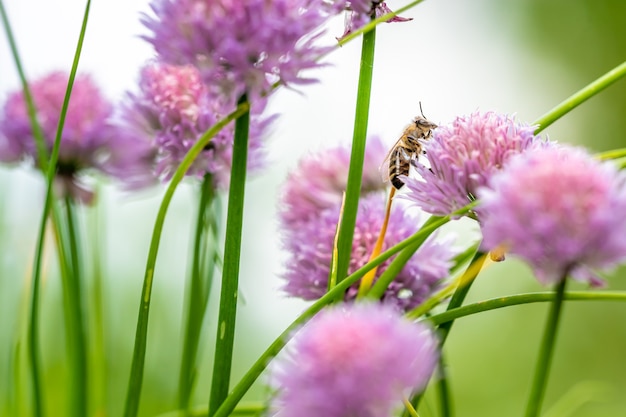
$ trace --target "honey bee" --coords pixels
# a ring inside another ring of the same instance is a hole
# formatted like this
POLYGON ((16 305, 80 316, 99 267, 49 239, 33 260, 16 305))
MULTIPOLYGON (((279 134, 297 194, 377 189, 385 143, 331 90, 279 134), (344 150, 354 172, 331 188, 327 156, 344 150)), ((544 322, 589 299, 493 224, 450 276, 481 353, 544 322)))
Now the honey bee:
POLYGON ((398 177, 409 174, 410 166, 413 159, 418 157, 422 150, 422 141, 430 139, 432 135, 432 130, 438 126, 426 119, 423 114, 414 118, 412 122, 405 130, 402 135, 391 149, 385 159, 381 170, 383 173, 385 181, 390 181, 394 188, 399 190, 405 183, 398 177))

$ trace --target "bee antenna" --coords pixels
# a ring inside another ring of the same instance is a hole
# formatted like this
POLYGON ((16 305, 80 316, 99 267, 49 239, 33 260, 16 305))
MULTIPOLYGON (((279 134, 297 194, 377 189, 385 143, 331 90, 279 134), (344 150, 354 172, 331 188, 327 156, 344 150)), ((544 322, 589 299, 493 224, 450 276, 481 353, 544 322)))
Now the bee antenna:
POLYGON ((422 101, 417 102, 419 103, 420 111, 422 115, 422 117, 426 118, 423 113, 421 102, 422 101))

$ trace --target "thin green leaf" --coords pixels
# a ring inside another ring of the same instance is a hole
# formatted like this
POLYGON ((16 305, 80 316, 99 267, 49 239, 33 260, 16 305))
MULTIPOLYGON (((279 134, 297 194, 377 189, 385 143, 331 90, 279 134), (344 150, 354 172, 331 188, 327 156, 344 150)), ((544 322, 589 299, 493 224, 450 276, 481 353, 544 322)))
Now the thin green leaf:
POLYGON ((362 47, 356 106, 354 127, 350 162, 345 197, 344 209, 339 229, 337 243, 337 282, 341 282, 347 274, 352 250, 352 244, 358 209, 361 187, 366 141, 374 62, 375 40, 376 30, 372 30, 364 34, 362 47))
MULTIPOLYGON (((236 119, 235 128, 228 203, 226 222, 224 259, 216 340, 211 389, 209 403, 209 415, 213 414, 221 404, 228 394, 231 373, 237 303, 239 292, 238 288, 245 193, 249 126, 250 114, 246 112, 236 119)), ((243 96, 240 100, 240 104, 247 102, 247 98, 243 96)))
POLYGON ((149 249, 145 272, 139 309, 134 348, 124 413, 124 417, 133 417, 137 415, 143 379, 149 312, 151 300, 151 295, 155 266, 159 247, 160 239, 167 210, 178 185, 193 162, 204 148, 217 133, 228 124, 243 114, 249 112, 249 102, 241 104, 231 113, 219 121, 202 135, 187 153, 174 173, 165 192, 156 218, 149 249))
POLYGON ((533 124, 538 126, 535 133, 536 135, 560 118, 572 110, 576 107, 608 87, 626 75, 626 61, 597 79, 569 97, 535 121, 533 124))

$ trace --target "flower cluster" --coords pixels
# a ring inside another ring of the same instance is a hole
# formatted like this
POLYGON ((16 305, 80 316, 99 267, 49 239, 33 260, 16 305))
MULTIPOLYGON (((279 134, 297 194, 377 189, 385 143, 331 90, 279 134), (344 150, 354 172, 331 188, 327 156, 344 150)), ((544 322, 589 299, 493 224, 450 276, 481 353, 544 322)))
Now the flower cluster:
POLYGON ((599 162, 580 149, 563 146, 530 151, 512 158, 506 168, 492 177, 487 187, 479 189, 480 204, 479 209, 485 247, 491 249, 503 244, 512 254, 518 255, 530 263, 539 281, 545 284, 554 284, 567 275, 596 285, 602 283, 592 271, 606 269, 626 259, 626 173, 618 172, 612 164, 599 162))
POLYGON ((300 71, 317 67, 319 58, 329 47, 316 46, 322 26, 332 13, 344 8, 345 1, 337 1, 330 4, 323 0, 252 0, 242 1, 220 0, 155 0, 150 4, 155 16, 145 16, 143 22, 150 32, 145 38, 153 45, 160 59, 168 63, 178 65, 193 65, 200 69, 203 81, 217 88, 221 94, 234 100, 246 93, 252 102, 269 92, 273 83, 300 84, 313 81, 300 77, 300 71))
MULTIPOLYGON (((60 143, 56 187, 60 189, 60 195, 69 195, 84 202, 89 202, 93 196, 91 192, 80 183, 78 177, 83 171, 92 168, 114 176, 134 186, 141 186, 151 182, 150 170, 151 150, 147 144, 121 132, 111 121, 113 106, 102 94, 90 75, 81 74, 75 78, 60 143)), ((36 136, 33 132, 24 95, 21 90, 10 94, 4 106, 0 128, 1 133, 0 152, 0 159, 5 162, 15 162, 26 159, 38 163, 41 157, 47 158, 51 151, 55 138, 69 77, 67 73, 57 71, 35 80, 29 84, 44 142, 45 149, 38 149, 36 136)))
MULTIPOLYGON (((339 147, 326 150, 301 161, 299 167, 290 176, 285 187, 280 218, 285 237, 284 246, 290 256, 286 264, 284 291, 290 295, 308 300, 319 299, 327 290, 328 280, 335 233, 340 214, 341 198, 345 185, 349 163, 349 150, 339 147)), ((418 305, 438 288, 452 265, 452 259, 456 254, 449 240, 436 241, 433 237, 425 242, 405 266, 386 291, 382 301, 406 311, 418 305)), ((385 215, 385 203, 387 195, 378 171, 380 160, 386 149, 378 138, 372 138, 368 142, 364 167, 364 186, 358 212, 348 273, 354 272, 368 261, 378 237, 385 215)), ((419 219, 407 210, 401 201, 396 201, 391 211, 388 229, 382 250, 387 249, 414 234, 419 228, 419 219)), ((346 293, 346 300, 356 298, 358 283, 346 293)), ((378 269, 379 276, 386 268, 389 260, 378 269)))
MULTIPOLYGON (((156 160, 156 175, 167 179, 171 176, 189 150, 203 133, 235 108, 219 97, 211 94, 208 87, 202 82, 198 69, 190 65, 179 66, 156 63, 150 63, 141 70, 139 94, 130 94, 124 114, 126 128, 134 135, 152 143, 157 153, 156 160)), ((212 174, 216 185, 223 188, 227 186, 229 179, 235 123, 231 123, 219 132, 194 162, 186 174, 201 177, 208 173, 212 174)), ((253 106, 250 127, 248 161, 249 169, 259 168, 263 164, 262 135, 273 117, 261 119, 258 115, 265 107, 265 100, 258 100, 253 106)))
MULTIPOLYGON (((331 208, 338 208, 341 204, 343 192, 347 185, 347 170, 350 159, 350 148, 343 146, 339 146, 308 155, 298 162, 298 167, 289 173, 282 192, 280 211, 281 220, 288 230, 296 230, 302 222, 306 222, 317 216, 321 211, 331 208)), ((389 150, 379 137, 371 137, 367 142, 364 158, 364 166, 361 185, 363 194, 376 193, 382 193, 386 190, 377 169, 382 161, 382 156, 389 150)))
POLYGON ((512 117, 491 112, 482 113, 477 112, 468 116, 456 118, 451 124, 438 127, 433 132, 433 138, 424 144, 430 166, 415 164, 419 178, 408 178, 404 179, 408 192, 402 196, 416 204, 425 211, 438 215, 448 215, 462 208, 475 199, 478 188, 487 184, 488 179, 505 165, 509 157, 530 148, 551 146, 550 142, 544 141, 534 134, 535 127, 518 123, 512 117))
POLYGON ((400 405, 403 398, 424 388, 436 366, 438 355, 438 343, 432 332, 423 325, 411 322, 399 316, 394 310, 376 304, 357 304, 326 309, 296 334, 295 338, 287 348, 288 352, 274 365, 270 381, 278 391, 272 403, 272 415, 279 417, 306 417, 387 416, 400 405))

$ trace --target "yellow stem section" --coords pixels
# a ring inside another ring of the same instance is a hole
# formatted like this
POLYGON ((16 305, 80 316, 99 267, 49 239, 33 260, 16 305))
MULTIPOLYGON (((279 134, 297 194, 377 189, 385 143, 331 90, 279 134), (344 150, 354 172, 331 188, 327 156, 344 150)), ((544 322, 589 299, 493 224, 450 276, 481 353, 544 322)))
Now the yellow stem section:
POLYGON ((337 271, 338 249, 338 242, 340 226, 342 221, 345 203, 346 193, 345 195, 345 191, 342 196, 342 203, 340 209, 339 217, 333 243, 333 249, 331 263, 328 290, 329 292, 337 283, 337 271))
MULTIPOLYGON (((388 200, 386 206, 385 216, 377 241, 368 261, 369 262, 376 258, 381 253, 389 221, 392 202, 393 197, 395 193, 395 188, 391 187, 388 200)), ((360 282, 357 298, 360 298, 366 295, 372 285, 377 272, 378 267, 375 267, 364 275, 360 282)))
POLYGON ((406 396, 403 396, 403 402, 408 412, 411 417, 419 417, 418 413, 417 412, 409 400, 408 400, 406 396))

